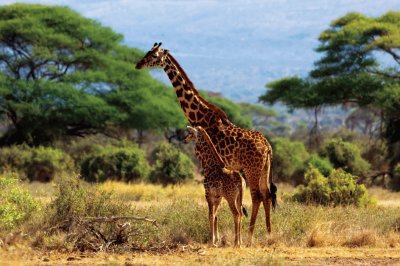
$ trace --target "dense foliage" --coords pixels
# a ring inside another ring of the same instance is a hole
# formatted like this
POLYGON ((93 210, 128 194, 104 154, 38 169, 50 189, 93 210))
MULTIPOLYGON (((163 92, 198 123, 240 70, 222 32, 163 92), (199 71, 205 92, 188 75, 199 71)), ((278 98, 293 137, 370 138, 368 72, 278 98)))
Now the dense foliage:
POLYGON ((144 130, 155 130, 183 126, 183 116, 176 103, 171 90, 167 90, 165 85, 151 78, 147 71, 136 71, 132 65, 143 55, 139 50, 122 46, 122 36, 93 20, 85 18, 66 7, 22 4, 15 4, 0 7, 0 119, 10 125, 4 135, 0 139, 0 145, 7 145, 24 142, 31 145, 38 145, 69 136, 76 136, 105 131, 109 125, 113 125, 144 130))
POLYGON ((308 204, 316 204, 337 206, 340 205, 347 205, 366 206, 371 204, 372 202, 364 185, 357 184, 354 176, 340 169, 338 170, 333 170, 329 177, 325 177, 315 168, 311 167, 305 174, 305 180, 306 184, 298 186, 292 196, 292 200, 308 204))
POLYGON ((336 168, 342 168, 346 171, 357 176, 364 176, 369 172, 370 168, 370 164, 365 160, 361 157, 361 153, 359 148, 354 144, 346 142, 341 139, 337 138, 337 139, 334 138, 327 141, 321 151, 321 155, 327 157, 334 166, 336 168))
POLYGON ((194 165, 188 156, 176 148, 172 145, 168 143, 160 143, 155 149, 152 153, 153 160, 155 161, 154 165, 154 169, 150 177, 150 181, 160 183, 165 185, 169 184, 173 184, 180 183, 186 180, 193 178, 194 165))
POLYGON ((102 182, 106 180, 115 180, 128 182, 142 180, 146 180, 150 171, 150 167, 145 157, 145 152, 137 147, 137 145, 122 143, 118 146, 109 145, 103 146, 98 146, 95 151, 87 155, 81 166, 81 173, 83 178, 91 182, 102 182))
POLYGON ((4 229, 8 230, 13 228, 30 219, 34 211, 38 210, 39 205, 28 192, 21 188, 19 184, 19 180, 11 176, 6 176, 2 175, 0 178, 0 230, 4 229))
POLYGON ((318 169, 319 172, 326 177, 330 175, 333 169, 332 163, 326 158, 322 158, 316 154, 312 154, 305 162, 305 165, 309 166, 307 167, 312 167, 318 169))
POLYGON ((274 180, 278 180, 295 183, 296 184, 300 182, 305 168, 306 167, 305 162, 309 158, 309 154, 305 148, 304 144, 301 142, 291 142, 290 140, 283 138, 277 138, 272 141, 273 149, 273 168, 274 180))
POLYGON ((208 96, 206 92, 200 91, 201 95, 209 102, 214 104, 221 108, 227 115, 228 118, 235 124, 240 127, 248 129, 252 129, 253 128, 253 124, 250 116, 246 114, 243 113, 243 110, 239 104, 235 103, 229 99, 218 96, 208 96))
POLYGON ((53 180, 55 176, 66 172, 70 172, 74 171, 74 162, 66 153, 59 149, 41 146, 34 148, 23 145, 18 146, 14 145, 15 146, 5 147, 0 149, 0 171, 12 171, 18 173, 21 179, 27 179, 31 181, 40 181, 45 182, 53 180))
MULTIPOLYGON (((350 13, 332 22, 329 28, 320 34, 320 45, 317 50, 322 54, 322 58, 316 62, 315 67, 307 78, 287 77, 267 84, 268 92, 260 97, 261 101, 269 103, 281 102, 291 108, 314 108, 318 113, 320 106, 351 105, 363 108, 363 113, 373 113, 374 119, 381 120, 383 127, 380 135, 384 137, 388 143, 388 158, 391 162, 392 170, 396 163, 400 161, 400 154, 397 147, 400 140, 400 77, 399 73, 400 59, 399 49, 400 45, 400 35, 398 30, 400 23, 400 12, 391 11, 379 17, 373 18, 357 13, 350 13), (380 64, 377 55, 382 53, 393 59, 390 68, 380 64)), ((371 121, 365 122, 371 124, 371 121)))

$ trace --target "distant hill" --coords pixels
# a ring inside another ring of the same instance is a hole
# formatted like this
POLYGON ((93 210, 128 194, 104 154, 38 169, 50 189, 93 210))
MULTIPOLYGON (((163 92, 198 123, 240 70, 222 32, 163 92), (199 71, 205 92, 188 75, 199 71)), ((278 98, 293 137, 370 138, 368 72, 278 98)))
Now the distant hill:
MULTIPOLYGON (((64 5, 69 6, 83 15, 97 20, 103 24, 124 35, 126 45, 148 50, 154 42, 162 41, 179 61, 198 88, 218 92, 231 99, 240 102, 257 102, 258 96, 265 91, 265 84, 269 81, 289 75, 306 75, 313 65, 318 56, 314 51, 318 43, 317 39, 320 32, 328 27, 331 21, 351 11, 357 11, 367 15, 377 16, 389 10, 400 10, 399 0, 367 0, 363 1, 355 0, 300 0, 234 0, 230 1, 218 0, 137 0, 133 1, 119 0, 108 1, 100 0, 24 0, 24 2, 64 5)), ((2 4, 12 3, 16 0, 2 0, 2 4)), ((154 74, 159 79, 166 80, 164 75, 154 74)))

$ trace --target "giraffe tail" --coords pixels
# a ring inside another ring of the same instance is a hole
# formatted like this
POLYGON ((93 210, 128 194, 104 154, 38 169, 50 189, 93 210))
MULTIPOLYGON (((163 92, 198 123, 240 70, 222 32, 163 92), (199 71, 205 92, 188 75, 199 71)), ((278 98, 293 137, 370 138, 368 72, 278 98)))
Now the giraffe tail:
POLYGON ((271 180, 270 189, 270 193, 272 202, 272 206, 274 210, 275 209, 277 205, 277 187, 271 180))
POLYGON ((272 175, 273 177, 272 170, 273 170, 272 163, 272 155, 271 158, 271 165, 269 181, 270 179, 270 192, 272 204, 273 209, 274 211, 277 205, 277 187, 272 181, 272 175))
POLYGON ((248 217, 248 213, 246 208, 242 205, 242 212, 245 217, 248 217))

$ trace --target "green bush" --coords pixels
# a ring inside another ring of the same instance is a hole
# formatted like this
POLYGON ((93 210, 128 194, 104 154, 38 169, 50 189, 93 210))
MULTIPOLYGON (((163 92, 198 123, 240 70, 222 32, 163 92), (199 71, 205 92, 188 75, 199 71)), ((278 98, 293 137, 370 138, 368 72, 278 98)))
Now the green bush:
POLYGON ((370 164, 365 160, 361 157, 361 153, 359 148, 354 144, 344 141, 338 138, 334 138, 327 141, 324 146, 320 152, 321 156, 329 158, 330 162, 334 165, 335 168, 341 168, 346 171, 357 176, 365 176, 370 169, 370 164))
POLYGON ((372 199, 368 196, 368 192, 364 185, 357 184, 354 176, 346 172, 341 169, 333 170, 328 178, 324 177, 317 168, 312 167, 306 172, 305 177, 306 185, 301 185, 297 187, 291 198, 292 200, 308 204, 333 205, 331 206, 346 205, 366 206, 373 203, 372 199))
POLYGON ((0 176, 0 229, 10 230, 21 224, 25 221, 29 219, 33 213, 35 211, 39 208, 39 204, 30 196, 28 192, 23 189, 19 186, 19 180, 13 177, 0 176))
POLYGON ((19 177, 22 179, 27 179, 27 165, 31 159, 31 152, 29 147, 25 145, 13 145, 15 146, 5 147, 0 149, 0 164, 1 172, 5 172, 10 171, 18 173, 19 177))
POLYGON ((274 180, 288 181, 294 183, 300 183, 304 172, 306 159, 308 161, 309 155, 303 143, 298 141, 292 142, 285 138, 275 138, 272 144, 273 146, 273 168, 274 180))
POLYGON ((52 180, 57 173, 67 172, 71 172, 74 168, 74 164, 71 158, 65 153, 61 150, 49 147, 44 147, 40 147, 31 149, 31 160, 28 164, 27 173, 30 180, 43 181, 48 181, 52 180))
POLYGON ((85 160, 81 163, 81 173, 84 179, 91 182, 102 182, 106 180, 111 180, 124 181, 128 182, 146 179, 148 176, 151 168, 145 158, 145 152, 132 143, 128 144, 122 143, 120 146, 116 146, 108 145, 103 147, 99 146, 96 151, 86 156, 85 160))
POLYGON ((99 135, 89 135, 91 136, 86 136, 82 138, 73 139, 72 141, 66 142, 65 141, 56 143, 56 146, 65 151, 73 160, 77 166, 81 165, 88 155, 90 155, 98 151, 101 146, 113 145, 118 146, 121 142, 117 140, 109 138, 99 135))
POLYGON ((310 159, 306 160, 305 165, 313 167, 318 169, 320 173, 321 173, 326 177, 330 175, 333 169, 333 167, 329 160, 328 159, 319 157, 317 154, 313 154, 308 158, 310 159))
POLYGON ((69 172, 74 170, 74 165, 73 161, 69 155, 58 149, 50 147, 45 147, 41 146, 37 147, 29 147, 25 145, 21 145, 19 146, 13 146, 0 149, 0 167, 4 170, 10 170, 18 173, 22 179, 28 179, 32 181, 38 181, 47 182, 52 180, 57 175, 69 171, 69 172))
POLYGON ((188 156, 170 144, 168 143, 160 143, 154 150, 152 153, 153 160, 155 160, 154 169, 150 177, 150 181, 166 185, 179 183, 189 179, 193 178, 194 165, 188 156))

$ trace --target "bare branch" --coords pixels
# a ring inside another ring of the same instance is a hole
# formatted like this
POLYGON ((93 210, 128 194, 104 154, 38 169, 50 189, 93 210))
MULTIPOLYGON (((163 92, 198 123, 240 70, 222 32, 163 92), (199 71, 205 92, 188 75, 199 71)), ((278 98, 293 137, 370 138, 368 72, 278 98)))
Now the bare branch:
POLYGON ((157 221, 153 219, 150 219, 146 217, 127 216, 120 216, 118 217, 86 217, 82 218, 83 221, 88 222, 99 222, 110 223, 115 222, 119 220, 136 220, 145 221, 151 223, 155 226, 158 227, 157 221))
POLYGON ((381 71, 368 70, 369 73, 377 75, 384 77, 400 80, 400 75, 393 75, 389 73, 381 71))
POLYGON ((390 47, 382 47, 382 49, 391 55, 398 64, 400 64, 400 56, 393 51, 390 47))

